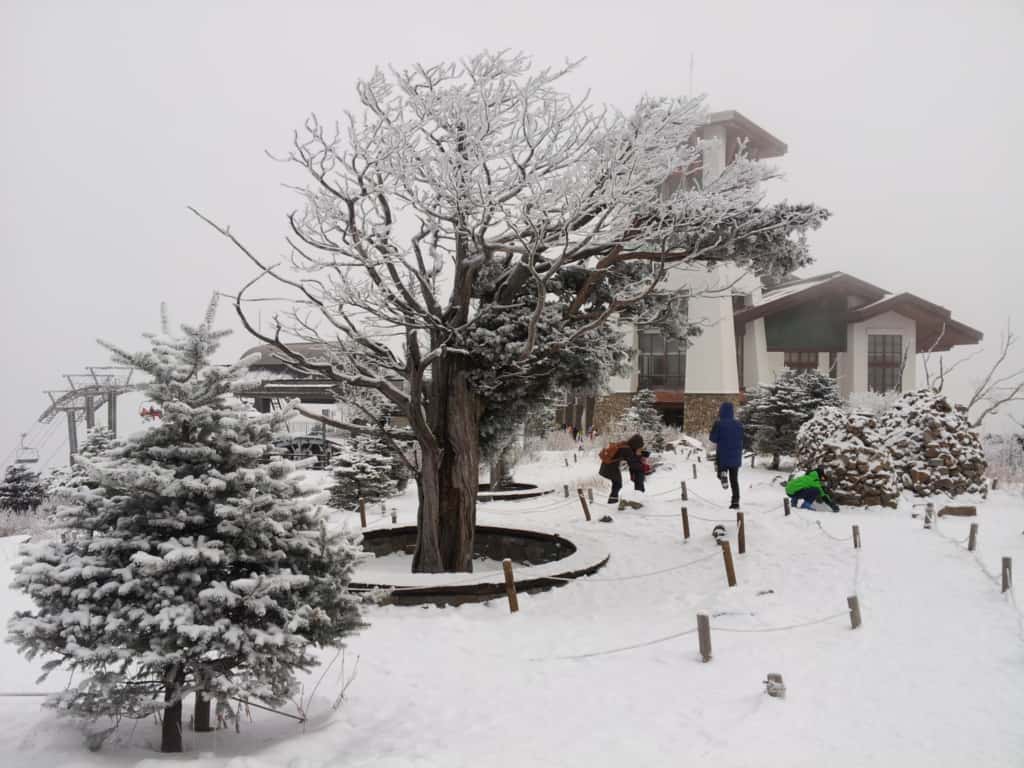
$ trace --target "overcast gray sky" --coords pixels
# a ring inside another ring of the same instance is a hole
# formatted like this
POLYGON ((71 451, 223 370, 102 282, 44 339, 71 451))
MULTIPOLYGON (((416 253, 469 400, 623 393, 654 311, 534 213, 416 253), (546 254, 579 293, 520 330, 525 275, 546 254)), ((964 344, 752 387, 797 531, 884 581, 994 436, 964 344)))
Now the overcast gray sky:
MULTIPOLYGON (((297 178, 263 153, 286 148, 292 131, 311 110, 332 119, 354 104, 353 83, 379 64, 433 63, 490 48, 525 49, 542 65, 587 56, 570 87, 591 88, 595 99, 628 109, 640 94, 686 94, 690 53, 695 57, 695 91, 707 94, 712 109, 737 109, 789 144, 789 154, 779 162, 789 176, 773 194, 827 205, 835 216, 813 240, 817 271, 840 269, 894 291, 909 290, 951 309, 955 317, 986 332, 992 347, 1007 316, 1023 331, 1017 305, 1024 277, 1020 210, 1024 155, 1016 148, 1024 133, 1024 10, 1021 2, 706 2, 590 1, 472 2, 72 2, 0 0, 0 259, 0 302, 5 366, 0 404, 0 457, 47 405, 42 389, 61 387, 60 374, 108 362, 96 336, 138 349, 141 331, 157 329, 159 301, 167 301, 176 320, 195 321, 213 290, 234 291, 252 272, 239 255, 185 210, 191 203, 227 224, 261 254, 278 253, 285 214, 297 202, 279 183, 297 178)), ((240 330, 226 346, 234 354, 252 343, 240 330)), ((237 326, 229 307, 222 308, 222 323, 237 326)))

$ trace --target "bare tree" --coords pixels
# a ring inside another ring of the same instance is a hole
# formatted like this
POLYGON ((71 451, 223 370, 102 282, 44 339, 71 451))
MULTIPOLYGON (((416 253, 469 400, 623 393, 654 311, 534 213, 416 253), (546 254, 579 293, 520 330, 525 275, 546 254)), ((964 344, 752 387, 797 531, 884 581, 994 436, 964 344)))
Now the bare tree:
POLYGON ((273 345, 294 369, 377 394, 405 414, 410 428, 388 433, 418 443, 418 538, 413 571, 471 571, 479 459, 479 420, 485 404, 550 380, 584 349, 599 355, 614 337, 605 324, 615 316, 669 325, 680 315, 678 297, 660 287, 667 268, 678 263, 733 261, 758 273, 785 272, 809 262, 804 234, 827 218, 827 212, 811 204, 763 204, 760 185, 777 173, 741 155, 715 178, 669 187, 667 177, 700 168, 702 145, 695 137, 705 118, 700 100, 644 98, 628 116, 561 93, 558 82, 577 65, 535 71, 525 55, 484 53, 460 63, 376 73, 356 87, 364 111, 330 127, 310 117, 286 157, 310 176, 304 211, 290 214, 289 256, 284 264, 258 257, 226 228, 203 218, 247 255, 259 272, 236 296, 236 310, 250 333, 273 345), (295 303, 274 317, 274 330, 265 333, 247 312, 247 294, 255 282, 271 279, 295 291, 295 303), (287 341, 322 341, 331 352, 327 359, 301 354, 287 341))
MULTIPOLYGON (((999 412, 1001 408, 1012 403, 1024 401, 1024 369, 1011 369, 1008 365, 1011 352, 1020 340, 1012 329, 1008 319, 1006 328, 1001 334, 999 351, 995 360, 982 376, 972 384, 972 392, 965 404, 973 427, 979 427, 986 418, 999 412)), ((943 391, 947 377, 984 352, 983 347, 947 365, 943 357, 939 356, 936 371, 931 370, 931 360, 933 352, 945 333, 945 324, 930 349, 922 356, 926 386, 937 392, 943 391)))

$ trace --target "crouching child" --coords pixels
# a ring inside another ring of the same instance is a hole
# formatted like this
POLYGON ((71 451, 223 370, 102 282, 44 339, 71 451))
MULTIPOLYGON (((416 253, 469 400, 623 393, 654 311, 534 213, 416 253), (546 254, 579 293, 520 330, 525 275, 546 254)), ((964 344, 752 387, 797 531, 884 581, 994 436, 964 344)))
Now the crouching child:
POLYGON ((785 491, 791 502, 803 509, 814 510, 814 503, 821 500, 835 513, 839 512, 839 507, 831 498, 827 492, 825 485, 825 472, 820 467, 803 475, 792 479, 786 483, 785 491))
POLYGON ((642 435, 636 434, 624 442, 611 443, 599 453, 601 464, 598 475, 607 479, 613 484, 608 501, 609 505, 618 503, 623 482, 620 463, 624 461, 628 464, 630 475, 636 491, 643 492, 645 475, 642 460, 644 441, 642 435))

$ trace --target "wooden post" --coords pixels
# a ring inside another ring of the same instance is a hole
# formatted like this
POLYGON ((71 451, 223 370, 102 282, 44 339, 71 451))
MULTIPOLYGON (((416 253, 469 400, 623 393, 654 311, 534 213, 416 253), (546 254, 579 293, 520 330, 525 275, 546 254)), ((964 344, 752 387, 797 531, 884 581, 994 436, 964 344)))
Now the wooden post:
POLYGON ((564 494, 565 498, 569 498, 569 488, 568 484, 564 484, 563 486, 564 494))
POLYGON ((699 649, 703 662, 709 662, 712 658, 710 627, 710 618, 708 614, 703 612, 697 614, 697 621, 699 645, 699 649))
POLYGON ((996 490, 998 486, 998 482, 999 482, 998 478, 993 478, 991 486, 991 490, 996 490))
POLYGON ((791 512, 791 505, 789 497, 785 497, 783 502, 784 506, 784 516, 789 516, 791 512))
POLYGON ((594 499, 593 488, 588 486, 587 491, 587 496, 589 503, 593 503, 594 499))
POLYGON ((860 549, 861 547, 860 530, 858 525, 853 525, 852 528, 853 541, 853 545, 855 549, 860 549))
POLYGON ((567 469, 569 466, 568 459, 566 458, 564 458, 565 466, 567 469))
POLYGON ((737 519, 737 532, 738 554, 744 554, 746 550, 745 547, 745 524, 744 513, 739 511, 736 513, 737 519))
POLYGON ((506 592, 508 599, 510 612, 515 614, 519 609, 518 602, 512 567, 512 561, 506 557, 502 563, 504 572, 506 592))
POLYGON ((681 483, 681 501, 688 501, 688 492, 686 482, 684 479, 681 483))
POLYGON ((931 529, 935 510, 933 502, 929 502, 925 505, 924 528, 927 529, 931 529))
POLYGON ((849 609, 852 630, 858 628, 861 624, 861 616, 858 598, 854 595, 847 598, 849 609))
POLYGON ((702 462, 703 458, 698 452, 697 458, 697 462, 700 463, 702 462))
POLYGON ((729 587, 733 587, 737 584, 732 555, 731 548, 728 540, 723 540, 720 545, 722 549, 725 568, 729 587))
POLYGON ((397 509, 392 509, 391 512, 391 523, 396 525, 397 521, 397 509))
POLYGON ((977 523, 972 523, 970 527, 968 547, 968 550, 973 552, 976 548, 977 538, 978 529, 979 527, 977 523))
POLYGON ((692 464, 692 469, 693 479, 697 480, 697 469, 696 464, 692 464))
POLYGON ((1003 556, 1001 573, 1002 577, 1002 592, 1005 593, 1012 587, 1012 558, 1003 556))
POLYGON ((361 526, 365 528, 367 524, 366 515, 365 503, 365 499, 359 497, 358 504, 361 526))
POLYGON ((591 516, 588 504, 585 498, 584 493, 582 489, 578 489, 578 497, 584 513, 585 517, 588 522, 591 521, 591 516))
POLYGON ((755 455, 756 454, 752 453, 750 459, 750 464, 751 468, 755 468, 755 455))
POLYGON ((690 527, 689 523, 688 510, 686 506, 682 506, 681 513, 684 537, 684 540, 688 540, 690 537, 690 527))

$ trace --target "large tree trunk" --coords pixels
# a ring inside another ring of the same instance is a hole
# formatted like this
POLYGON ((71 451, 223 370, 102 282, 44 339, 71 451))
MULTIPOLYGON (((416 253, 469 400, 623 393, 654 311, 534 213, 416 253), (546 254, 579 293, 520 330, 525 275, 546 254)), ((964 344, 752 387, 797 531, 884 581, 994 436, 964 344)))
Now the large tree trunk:
POLYGON ((213 730, 211 723, 211 700, 201 691, 197 691, 195 695, 193 726, 196 732, 208 732, 213 730))
POLYGON ((454 357, 436 365, 431 383, 431 405, 428 420, 439 445, 436 449, 425 441, 421 441, 422 465, 418 486, 419 500, 417 546, 412 565, 413 572, 471 572, 472 565, 476 504, 479 481, 479 420, 482 409, 479 399, 469 388, 465 364, 458 358, 454 357))
POLYGON ((174 702, 165 707, 163 714, 162 729, 161 752, 166 753, 179 753, 183 751, 182 725, 181 718, 182 713, 181 686, 184 681, 184 676, 180 668, 176 665, 167 671, 165 678, 165 702, 174 702))

